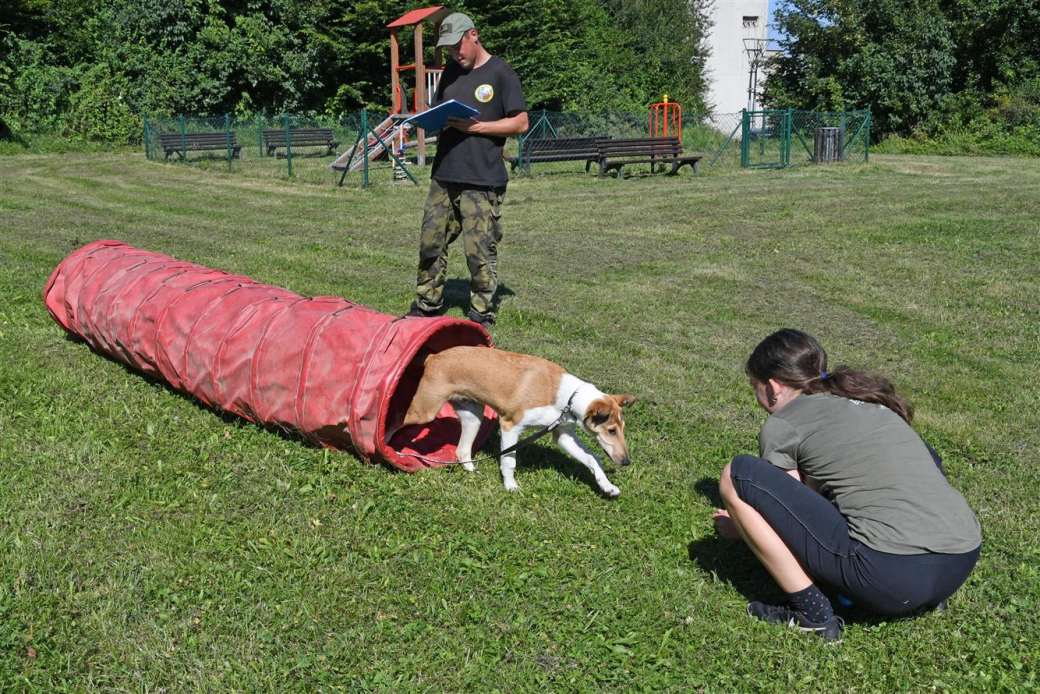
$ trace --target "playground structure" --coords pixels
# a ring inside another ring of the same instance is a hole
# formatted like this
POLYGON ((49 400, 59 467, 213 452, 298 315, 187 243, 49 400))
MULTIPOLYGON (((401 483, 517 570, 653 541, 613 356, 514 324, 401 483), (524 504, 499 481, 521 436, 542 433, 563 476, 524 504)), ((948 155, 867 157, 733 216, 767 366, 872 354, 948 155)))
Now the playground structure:
POLYGON ((417 152, 416 162, 421 166, 425 164, 427 143, 431 140, 421 128, 416 129, 406 124, 405 120, 429 109, 443 70, 442 48, 435 48, 432 66, 427 66, 424 59, 423 26, 424 22, 432 22, 434 46, 439 38, 441 21, 452 12, 442 5, 410 11, 387 25, 390 30, 390 45, 392 106, 390 114, 382 121, 361 133, 356 143, 332 163, 331 169, 347 172, 359 170, 369 162, 387 155, 395 160, 395 168, 404 166, 395 154, 410 146, 409 135, 413 134, 417 152), (413 63, 401 64, 399 32, 404 27, 413 27, 413 63), (413 100, 409 101, 402 76, 409 73, 414 76, 413 100))
POLYGON ((650 137, 662 137, 675 136, 682 140, 682 108, 677 102, 670 102, 666 93, 662 102, 652 104, 650 112, 650 137))

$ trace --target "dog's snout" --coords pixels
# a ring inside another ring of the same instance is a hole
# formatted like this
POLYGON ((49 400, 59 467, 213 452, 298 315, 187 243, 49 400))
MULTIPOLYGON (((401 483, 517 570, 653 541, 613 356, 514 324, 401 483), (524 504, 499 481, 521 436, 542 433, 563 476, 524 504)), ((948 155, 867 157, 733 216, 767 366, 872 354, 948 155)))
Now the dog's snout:
POLYGON ((631 460, 629 456, 626 455, 620 462, 619 460, 619 464, 623 466, 627 466, 631 464, 631 460))

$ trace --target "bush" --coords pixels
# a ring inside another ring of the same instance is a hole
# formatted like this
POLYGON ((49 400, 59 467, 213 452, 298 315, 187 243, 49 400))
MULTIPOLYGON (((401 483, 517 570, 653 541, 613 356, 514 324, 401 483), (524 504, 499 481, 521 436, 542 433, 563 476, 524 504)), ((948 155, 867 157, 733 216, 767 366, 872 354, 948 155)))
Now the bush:
POLYGON ((140 139, 139 120, 125 100, 130 87, 126 77, 114 74, 109 65, 102 63, 93 66, 86 70, 80 81, 78 90, 71 96, 67 124, 68 133, 71 137, 92 141, 116 142, 123 144, 140 139))

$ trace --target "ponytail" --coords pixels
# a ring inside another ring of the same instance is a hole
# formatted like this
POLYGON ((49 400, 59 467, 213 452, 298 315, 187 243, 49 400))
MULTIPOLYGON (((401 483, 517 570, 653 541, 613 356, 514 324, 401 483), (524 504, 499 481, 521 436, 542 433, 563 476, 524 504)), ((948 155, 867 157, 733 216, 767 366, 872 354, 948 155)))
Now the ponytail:
POLYGON ((887 407, 909 423, 913 415, 913 409, 909 402, 896 394, 893 384, 886 377, 876 374, 854 370, 842 364, 831 372, 827 372, 827 355, 817 340, 803 331, 785 328, 765 338, 754 350, 747 361, 746 370, 749 376, 761 383, 766 383, 771 379, 800 390, 808 394, 829 393, 850 399, 873 403, 887 407))
POLYGON ((824 372, 807 382, 803 389, 806 394, 825 392, 851 399, 883 405, 897 414, 908 423, 912 420, 913 408, 909 402, 896 394, 893 384, 885 377, 877 374, 854 370, 844 365, 839 365, 833 373, 824 372))

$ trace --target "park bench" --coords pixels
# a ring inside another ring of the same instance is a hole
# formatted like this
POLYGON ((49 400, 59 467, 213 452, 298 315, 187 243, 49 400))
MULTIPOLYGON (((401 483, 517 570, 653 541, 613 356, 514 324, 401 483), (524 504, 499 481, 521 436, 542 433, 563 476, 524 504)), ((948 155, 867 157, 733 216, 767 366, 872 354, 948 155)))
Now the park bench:
POLYGON ((510 162, 512 172, 521 165, 526 173, 531 174, 531 164, 537 162, 586 161, 586 172, 589 167, 589 162, 595 161, 598 157, 598 151, 596 145, 597 139, 609 139, 592 137, 575 137, 571 138, 529 138, 523 141, 520 156, 510 156, 505 159, 510 162))
MULTIPOLYGON (((288 145, 292 148, 312 146, 322 146, 326 147, 325 155, 330 155, 334 153, 340 142, 334 139, 332 128, 312 128, 310 129, 289 129, 288 134, 288 145)), ((277 157, 277 149, 287 147, 286 137, 287 133, 286 129, 271 129, 262 131, 268 157, 273 154, 277 157)))
POLYGON ((604 177, 612 169, 616 170, 618 177, 622 178, 622 167, 628 164, 645 163, 651 164, 651 173, 655 170, 657 164, 671 164, 670 174, 676 174, 682 166, 689 165, 692 171, 696 172, 696 163, 703 157, 699 156, 684 156, 681 144, 677 137, 649 137, 617 139, 598 138, 596 144, 598 152, 599 176, 604 177))
POLYGON ((236 144, 234 132, 229 134, 223 131, 213 132, 177 133, 165 133, 159 134, 160 144, 164 151, 164 156, 170 160, 174 154, 178 154, 185 159, 187 151, 211 150, 216 151, 227 151, 230 137, 230 147, 233 156, 241 158, 241 145, 236 144))

